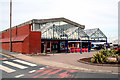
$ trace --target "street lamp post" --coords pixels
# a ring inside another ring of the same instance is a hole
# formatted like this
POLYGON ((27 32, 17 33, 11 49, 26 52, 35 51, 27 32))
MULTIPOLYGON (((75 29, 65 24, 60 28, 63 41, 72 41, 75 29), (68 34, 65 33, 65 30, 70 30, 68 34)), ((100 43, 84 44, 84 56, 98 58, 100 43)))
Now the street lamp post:
POLYGON ((12 52, 12 45, 11 36, 11 32, 12 20, 12 0, 10 0, 10 52, 12 52))

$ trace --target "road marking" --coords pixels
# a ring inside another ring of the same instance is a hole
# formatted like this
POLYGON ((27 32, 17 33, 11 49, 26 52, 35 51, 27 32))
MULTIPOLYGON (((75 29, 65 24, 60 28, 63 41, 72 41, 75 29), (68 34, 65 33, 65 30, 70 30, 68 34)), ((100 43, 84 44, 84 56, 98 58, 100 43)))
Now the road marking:
POLYGON ((5 54, 1 53, 0 53, 0 55, 1 55, 8 57, 12 57, 5 54))
POLYGON ((51 72, 53 70, 51 69, 46 71, 45 71, 41 74, 39 74, 35 76, 33 77, 35 78, 39 78, 37 77, 42 76, 51 72))
POLYGON ((47 74, 49 75, 56 74, 57 73, 63 70, 61 69, 57 70, 53 72, 47 74))
POLYGON ((45 70, 43 67, 42 69, 38 70, 33 73, 34 74, 41 72, 45 70))
POLYGON ((31 66, 36 66, 38 65, 34 64, 24 61, 16 59, 17 60, 12 60, 23 64, 25 64, 31 66))
POLYGON ((45 69, 45 67, 41 67, 43 68, 38 68, 41 69, 45 69))
MULTIPOLYGON (((1 58, 0 59, 1 60, 8 60, 8 58, 1 58)), ((9 58, 10 59, 15 59, 13 58, 9 58)))
POLYGON ((24 74, 20 74, 20 75, 15 76, 15 78, 19 78, 23 76, 24 76, 24 74))
POLYGON ((29 71, 29 73, 33 73, 37 70, 31 70, 33 71, 29 71))
POLYGON ((28 67, 24 66, 11 62, 7 61, 3 61, 3 63, 13 66, 18 68, 23 69, 27 68, 28 67))
POLYGON ((0 69, 8 73, 15 72, 16 70, 11 69, 2 65, 0 65, 0 69))
POLYGON ((40 74, 40 75, 44 75, 49 73, 53 70, 51 69, 49 70, 47 70, 40 74))

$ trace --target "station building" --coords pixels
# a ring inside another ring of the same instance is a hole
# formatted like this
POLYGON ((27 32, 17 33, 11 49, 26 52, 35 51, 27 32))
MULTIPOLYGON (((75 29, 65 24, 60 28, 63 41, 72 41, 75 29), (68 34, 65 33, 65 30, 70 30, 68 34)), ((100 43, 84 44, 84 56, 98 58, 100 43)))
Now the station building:
MULTIPOLYGON (((93 29, 89 29, 83 30, 85 29, 85 25, 82 25, 72 21, 65 18, 54 18, 50 19, 34 19, 18 25, 13 27, 12 28, 11 32, 12 46, 12 50, 13 52, 17 52, 26 54, 45 53, 62 53, 60 52, 68 53, 77 52, 75 53, 85 52, 89 52, 91 48, 91 42, 106 42, 107 44, 107 38, 102 31, 98 28, 93 29)), ((8 29, 6 30, 5 30, 0 33, 1 37, 0 42, 2 46, 1 48, 6 50, 10 50, 9 45, 10 47, 10 30, 8 29)))

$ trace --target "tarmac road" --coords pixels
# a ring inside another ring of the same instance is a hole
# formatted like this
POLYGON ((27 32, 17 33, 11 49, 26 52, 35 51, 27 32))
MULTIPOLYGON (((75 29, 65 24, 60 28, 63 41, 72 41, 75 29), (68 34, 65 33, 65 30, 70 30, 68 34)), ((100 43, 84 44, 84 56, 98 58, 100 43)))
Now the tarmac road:
POLYGON ((6 54, 2 53, 0 53, 1 57, 0 55, 0 61, 2 61, 2 64, 0 64, 0 70, 2 70, 2 78, 118 78, 118 74, 108 74, 98 73, 94 73, 82 72, 78 70, 66 69, 62 68, 52 67, 44 65, 38 64, 28 61, 16 58, 6 54))

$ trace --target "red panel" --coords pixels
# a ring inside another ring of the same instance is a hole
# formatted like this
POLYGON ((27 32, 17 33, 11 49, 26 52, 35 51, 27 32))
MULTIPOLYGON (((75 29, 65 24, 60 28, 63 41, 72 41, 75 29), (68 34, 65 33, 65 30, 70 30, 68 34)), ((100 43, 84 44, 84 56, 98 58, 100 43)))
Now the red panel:
POLYGON ((78 52, 81 52, 81 48, 78 48, 78 52))
POLYGON ((70 48, 70 52, 74 52, 75 49, 74 48, 70 48))
POLYGON ((82 52, 86 51, 85 50, 85 48, 82 48, 82 52))
POLYGON ((75 52, 78 52, 78 48, 75 48, 75 52))
POLYGON ((41 32, 34 32, 36 31, 30 33, 30 53, 41 53, 41 32))
POLYGON ((88 48, 85 48, 85 52, 88 52, 88 48))

